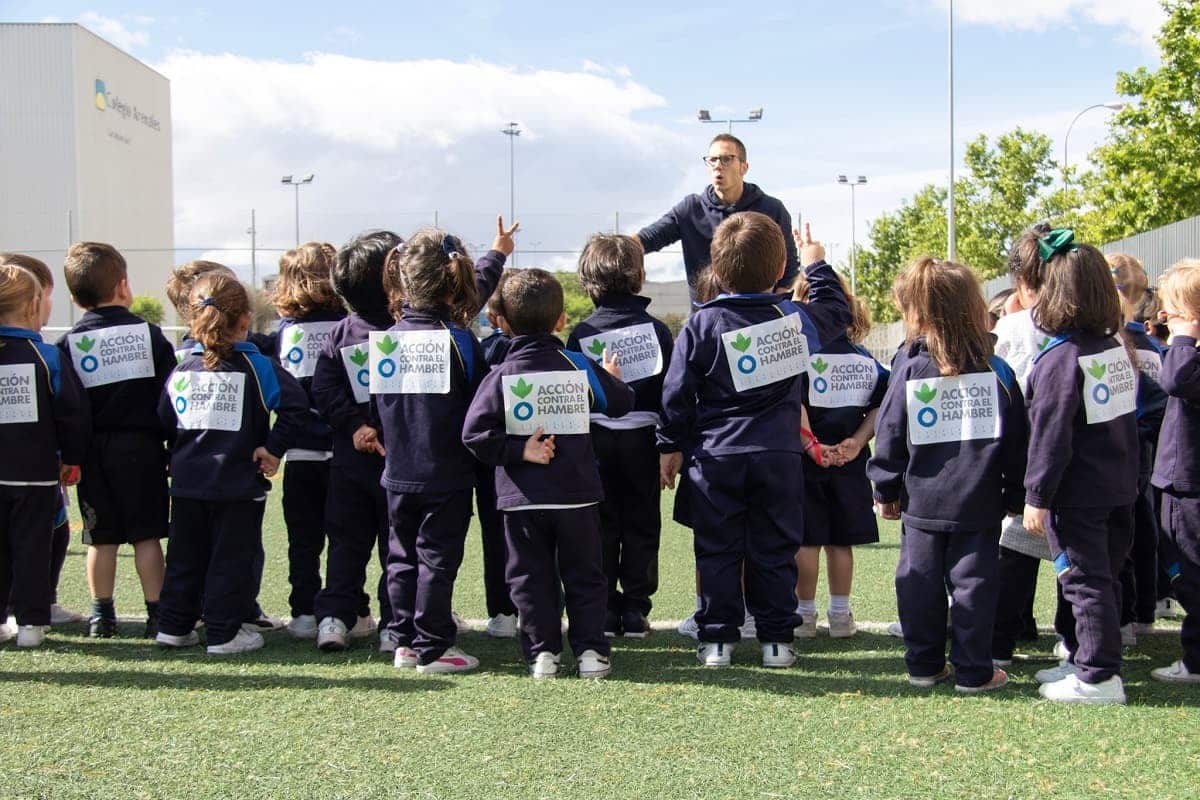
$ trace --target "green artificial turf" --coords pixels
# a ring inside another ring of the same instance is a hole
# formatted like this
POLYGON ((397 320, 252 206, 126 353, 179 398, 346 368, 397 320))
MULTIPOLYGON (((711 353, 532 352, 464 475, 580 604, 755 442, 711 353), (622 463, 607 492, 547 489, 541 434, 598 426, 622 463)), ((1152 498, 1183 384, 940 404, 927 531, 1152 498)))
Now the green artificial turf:
MULTIPOLYGON (((473 632, 461 636, 462 647, 481 658, 481 670, 469 675, 425 677, 396 670, 365 641, 345 653, 327 655, 282 633, 270 634, 264 651, 220 660, 201 651, 163 652, 139 637, 141 624, 127 623, 114 640, 88 640, 79 625, 55 629, 37 652, 0 646, 0 797, 67 798, 751 798, 936 798, 1135 797, 1159 799, 1200 797, 1200 688, 1171 687, 1149 680, 1149 670, 1178 658, 1177 635, 1146 636, 1128 655, 1126 708, 1055 707, 1038 699, 1032 673, 1047 664, 1052 636, 1031 649, 1041 659, 1015 664, 1009 689, 984 697, 961 698, 949 687, 915 690, 904 681, 901 642, 878 633, 799 642, 799 665, 787 671, 763 670, 753 642, 737 648, 733 670, 704 670, 694 661, 692 641, 661 629, 642 642, 619 640, 613 652, 614 675, 599 683, 570 678, 536 684, 524 674, 515 645, 473 632)), ((881 544, 859 549, 853 606, 859 620, 885 622, 896 618, 892 577, 898 553, 896 527, 887 524, 881 544)), ((668 522, 664 531, 655 620, 680 619, 693 605, 691 540, 687 530, 668 522)), ((286 538, 274 491, 266 522, 267 567, 261 601, 271 613, 287 615, 286 538)), ((484 617, 478 532, 473 531, 454 606, 466 618, 484 617)), ((60 595, 68 607, 86 607, 83 549, 74 536, 60 595)), ((130 552, 119 565, 118 613, 133 616, 144 613, 130 552)), ((1044 569, 1037 613, 1043 625, 1052 620, 1053 587, 1044 569)))

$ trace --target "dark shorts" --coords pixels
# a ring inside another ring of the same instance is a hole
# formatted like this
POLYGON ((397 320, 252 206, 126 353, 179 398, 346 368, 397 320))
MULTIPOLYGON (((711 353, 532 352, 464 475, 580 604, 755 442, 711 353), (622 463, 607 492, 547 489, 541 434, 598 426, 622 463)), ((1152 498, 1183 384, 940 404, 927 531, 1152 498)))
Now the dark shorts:
POLYGON ((855 546, 879 542, 878 524, 873 509, 873 493, 865 469, 868 453, 864 450, 856 460, 843 467, 825 470, 813 464, 805 463, 805 515, 804 546, 855 546))
POLYGON ((82 469, 82 477, 76 489, 84 527, 82 541, 88 545, 119 545, 167 536, 169 504, 167 473, 168 455, 163 443, 151 435, 127 432, 95 433, 82 469))

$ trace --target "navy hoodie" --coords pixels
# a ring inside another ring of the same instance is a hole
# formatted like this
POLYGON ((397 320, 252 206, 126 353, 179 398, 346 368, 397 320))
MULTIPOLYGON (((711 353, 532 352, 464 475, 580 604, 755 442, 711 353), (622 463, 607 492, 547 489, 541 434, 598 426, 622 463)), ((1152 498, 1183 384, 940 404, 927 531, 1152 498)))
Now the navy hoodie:
POLYGON ((606 427, 623 428, 651 426, 657 425, 662 411, 662 388, 665 375, 670 365, 673 348, 673 338, 668 327, 646 311, 651 299, 627 293, 623 294, 606 294, 600 298, 593 313, 575 326, 567 340, 566 349, 583 353, 599 365, 602 361, 603 350, 600 345, 609 344, 610 354, 632 356, 635 347, 648 354, 656 346, 661 355, 661 366, 656 374, 630 381, 627 375, 623 377, 635 392, 634 411, 608 424, 604 416, 593 420, 606 427), (610 331, 642 325, 653 326, 648 338, 637 333, 633 338, 644 338, 648 341, 627 344, 623 350, 621 343, 610 340, 590 338, 610 331), (581 340, 590 340, 589 347, 581 347, 581 340))
POLYGON ((487 369, 482 350, 473 334, 452 322, 448 309, 429 311, 404 307, 401 319, 388 330, 398 332, 447 330, 451 335, 446 357, 450 363, 449 391, 445 394, 421 393, 371 394, 372 408, 381 425, 382 440, 387 453, 381 485, 391 493, 447 493, 474 488, 476 463, 462 442, 461 434, 468 407, 487 369))
POLYGON ((681 241, 690 294, 695 298, 695 278, 710 262, 711 242, 716 229, 724 220, 736 213, 751 211, 764 214, 777 222, 783 234, 787 251, 787 266, 778 286, 785 289, 790 287, 799 271, 790 215, 781 201, 765 194, 756 184, 745 183, 741 197, 734 205, 722 204, 711 185, 705 188, 704 193, 688 195, 656 222, 638 231, 638 237, 646 253, 659 251, 677 241, 681 241))
POLYGON ((1119 338, 1079 334, 1055 337, 1035 359, 1027 384, 1027 405, 1030 423, 1030 436, 1025 484, 1028 505, 1045 509, 1059 507, 1102 508, 1131 505, 1137 496, 1138 459, 1131 456, 1139 451, 1136 417, 1136 386, 1131 409, 1105 420, 1116 407, 1113 390, 1139 382, 1126 354, 1123 364, 1130 372, 1105 372, 1097 357, 1107 353, 1118 357, 1126 351, 1119 338), (1099 380, 1090 372, 1093 368, 1102 376, 1099 380))
POLYGON ((332 435, 328 425, 317 412, 311 389, 312 377, 318 357, 333 328, 345 317, 345 312, 325 310, 313 313, 302 319, 280 318, 276 331, 268 336, 269 350, 265 352, 277 360, 279 364, 297 380, 309 399, 309 415, 292 448, 320 452, 332 451, 332 435))
POLYGON ((93 417, 93 429, 96 433, 139 432, 162 438, 156 408, 166 379, 176 364, 174 349, 159 327, 146 321, 122 306, 102 306, 87 311, 70 331, 56 342, 64 357, 62 362, 75 372, 86 389, 93 417))
POLYGON ((238 342, 230 359, 211 372, 203 365, 203 346, 196 345, 171 374, 159 400, 158 414, 171 445, 171 495, 201 500, 240 501, 261 499, 271 486, 252 459, 253 451, 262 445, 276 458, 282 457, 302 432, 310 413, 307 398, 297 381, 278 364, 247 342, 238 342), (270 422, 272 411, 277 415, 274 427, 270 422))
POLYGON ((999 357, 991 356, 987 366, 973 369, 959 377, 943 378, 922 337, 907 347, 904 357, 898 358, 876 420, 874 452, 867 465, 867 475, 875 484, 875 498, 879 503, 901 502, 901 521, 919 529, 946 532, 967 532, 997 527, 1006 512, 1019 513, 1023 506, 1028 431, 1021 389, 1011 368, 999 357), (985 411, 999 428, 982 425, 970 433, 978 438, 961 439, 963 422, 953 419, 959 415, 985 411), (963 379, 973 381, 960 387, 956 381, 963 379), (914 442, 914 430, 924 439, 914 442))
POLYGON ((1200 352, 1195 339, 1185 336, 1174 336, 1162 360, 1161 384, 1168 397, 1165 414, 1160 433, 1152 480, 1153 486, 1177 494, 1200 494, 1200 352))
POLYGON ((82 464, 88 448, 92 427, 88 398, 74 371, 64 365, 60 350, 44 342, 38 333, 24 328, 0 326, 0 450, 4 455, 0 460, 0 485, 59 485, 59 463, 77 466, 82 464))
POLYGON ((732 370, 744 366, 756 372, 759 365, 748 355, 731 364, 721 334, 797 314, 810 356, 821 349, 823 341, 843 335, 851 316, 844 289, 832 268, 823 261, 806 268, 810 288, 807 305, 803 307, 774 294, 723 295, 695 310, 676 341, 672 361, 664 381, 663 400, 664 418, 658 432, 659 452, 689 452, 698 457, 770 451, 804 452, 800 438, 801 408, 807 383, 804 373, 753 388, 737 391, 732 370))
POLYGON ((502 362, 506 356, 512 340, 500 330, 496 329, 487 337, 480 342, 488 366, 494 366, 502 362))
POLYGON ((808 414, 812 432, 822 444, 835 445, 854 435, 870 411, 879 407, 888 388, 890 372, 862 347, 852 342, 844 335, 824 344, 819 353, 811 359, 809 370, 808 414), (851 394, 860 396, 866 401, 861 404, 847 404, 843 399, 851 394))
MULTIPOLYGON (((507 358, 484 378, 470 406, 462 431, 462 442, 482 463, 496 467, 497 509, 503 509, 531 505, 561 504, 570 505, 603 502, 604 495, 590 434, 556 435, 556 456, 546 465, 524 462, 523 455, 528 436, 506 434, 503 376, 581 369, 564 351, 562 341, 552 334, 514 336, 507 358)), ((631 388, 588 361, 579 359, 586 368, 591 412, 618 418, 633 409, 634 393, 631 388)))

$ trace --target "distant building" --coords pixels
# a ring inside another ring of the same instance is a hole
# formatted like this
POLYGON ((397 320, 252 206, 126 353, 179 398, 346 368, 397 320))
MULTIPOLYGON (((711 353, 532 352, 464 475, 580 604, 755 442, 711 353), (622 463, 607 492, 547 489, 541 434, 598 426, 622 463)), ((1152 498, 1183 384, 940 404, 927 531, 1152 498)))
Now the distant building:
POLYGON ((651 304, 648 310, 651 314, 660 318, 665 315, 675 313, 685 318, 691 313, 691 303, 686 280, 667 282, 648 282, 644 283, 641 294, 651 299, 651 304))

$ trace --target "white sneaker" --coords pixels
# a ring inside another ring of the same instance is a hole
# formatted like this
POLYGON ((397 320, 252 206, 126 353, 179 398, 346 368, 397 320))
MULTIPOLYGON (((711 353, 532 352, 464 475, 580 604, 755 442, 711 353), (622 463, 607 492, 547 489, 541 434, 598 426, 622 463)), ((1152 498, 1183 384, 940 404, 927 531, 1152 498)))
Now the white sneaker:
POLYGON ((534 679, 552 679, 557 677, 560 664, 560 658, 559 654, 548 652, 539 652, 530 667, 531 674, 534 679))
POLYGON ((606 677, 611 673, 611 662, 609 657, 600 655, 597 651, 589 649, 580 654, 577 660, 577 665, 580 678, 599 679, 606 677))
POLYGON ((485 631, 488 636, 495 638, 516 638, 518 631, 518 619, 516 614, 499 614, 488 619, 485 631))
POLYGON ((1200 684, 1200 674, 1190 672, 1183 662, 1180 660, 1167 667, 1157 668, 1151 671, 1151 677, 1162 682, 1180 684, 1200 684))
POLYGON ((1123 647, 1135 647, 1137 643, 1137 637, 1133 623, 1121 626, 1121 638, 1123 647))
POLYGON ((793 666, 796 661, 795 653, 792 645, 788 643, 763 643, 762 648, 762 666, 768 668, 787 668, 793 666))
POLYGON ((797 638, 816 638, 817 634, 817 629, 818 615, 815 613, 802 617, 802 623, 794 628, 794 636, 797 638))
POLYGON ((1064 660, 1056 667, 1044 669, 1035 673, 1035 679, 1042 684, 1054 683, 1075 675, 1077 669, 1073 663, 1064 660))
POLYGON ((15 638, 18 633, 17 627, 13 624, 11 624, 6 621, 0 621, 0 643, 5 643, 15 638))
POLYGON ((1076 675, 1072 674, 1052 683, 1046 683, 1039 687, 1039 694, 1046 699, 1057 702, 1104 705, 1109 704, 1125 704, 1126 699, 1121 678, 1116 676, 1097 684, 1089 684, 1081 681, 1076 675))
POLYGON ((994 667, 1002 668, 1011 666, 1013 662, 1013 659, 1003 659, 993 658, 992 661, 994 667))
POLYGON ((279 619, 264 613, 255 619, 247 622, 245 626, 254 631, 260 633, 265 633, 279 630, 284 627, 284 623, 279 619))
POLYGON ((956 685, 955 688, 957 692, 965 694, 978 694, 996 690, 1005 687, 1008 683, 1008 677, 1005 671, 997 667, 994 667, 993 676, 987 683, 977 686, 972 686, 956 685))
POLYGON ((931 688, 949 680, 951 677, 951 672, 949 666, 944 666, 941 672, 931 676, 918 676, 908 675, 907 679, 910 685, 920 688, 931 688))
POLYGON ((829 629, 829 633, 832 638, 847 638, 855 635, 857 628, 851 612, 841 613, 827 612, 827 617, 829 629))
POLYGON ((85 618, 82 614, 66 608, 58 603, 51 604, 51 625, 57 625, 77 623, 83 622, 85 618))
POLYGON ((165 647, 174 648, 183 648, 198 645, 200 640, 198 634, 193 630, 184 635, 174 635, 161 632, 157 634, 155 639, 156 643, 165 647))
POLYGON ((694 612, 683 620, 677 627, 677 632, 687 637, 698 640, 699 628, 694 612))
POLYGON ((901 623, 899 621, 890 623, 887 627, 887 634, 892 637, 903 639, 903 631, 901 623))
POLYGON ((731 665, 731 659, 734 645, 729 643, 720 643, 704 642, 697 648, 697 657, 701 664, 707 667, 727 667, 731 665))
POLYGON ((753 639, 757 638, 756 622, 753 616, 747 611, 745 615, 743 624, 739 629, 741 639, 753 639))
POLYGON ((418 657, 416 651, 412 648, 407 646, 397 645, 394 650, 393 663, 394 668, 411 669, 416 668, 418 664, 418 657))
POLYGON ((428 664, 417 664, 416 669, 419 674, 435 674, 463 672, 475 669, 479 664, 479 660, 475 657, 468 654, 457 647, 450 647, 436 660, 428 664))
POLYGON ((341 651, 346 650, 348 646, 348 633, 346 625, 339 619, 335 617, 325 617, 320 621, 316 642, 318 649, 328 652, 341 651))
POLYGON ((318 628, 317 621, 314 615, 302 615, 292 619, 287 623, 286 628, 289 634, 298 639, 315 639, 318 632, 318 628))
POLYGON ((1153 634, 1155 630, 1155 622, 1146 623, 1142 623, 1133 623, 1133 627, 1135 634, 1153 634))
POLYGON ((395 632, 387 628, 381 628, 379 634, 379 652, 388 654, 395 653, 398 647, 399 637, 395 632))
POLYGON ((465 620, 457 613, 452 611, 451 616, 459 632, 468 631, 469 626, 465 620))
POLYGON ((1054 657, 1059 659, 1061 661, 1065 661, 1069 660, 1071 654, 1066 645, 1064 640, 1060 639, 1055 644, 1052 652, 1054 657))
POLYGON ((234 638, 220 645, 210 645, 205 649, 209 655, 234 655, 254 651, 262 648, 265 642, 261 634, 243 627, 238 630, 234 638))
POLYGON ((33 648, 41 646, 45 639, 46 631, 49 626, 37 625, 19 625, 16 639, 16 646, 22 648, 33 648))
POLYGON ((348 634, 351 639, 358 639, 367 638, 375 634, 378 629, 378 624, 373 616, 368 615, 358 617, 354 627, 350 629, 348 634))
POLYGON ((1178 602, 1171 598, 1165 598, 1158 601, 1156 605, 1156 617, 1160 618, 1175 619, 1183 616, 1183 611, 1178 602))

